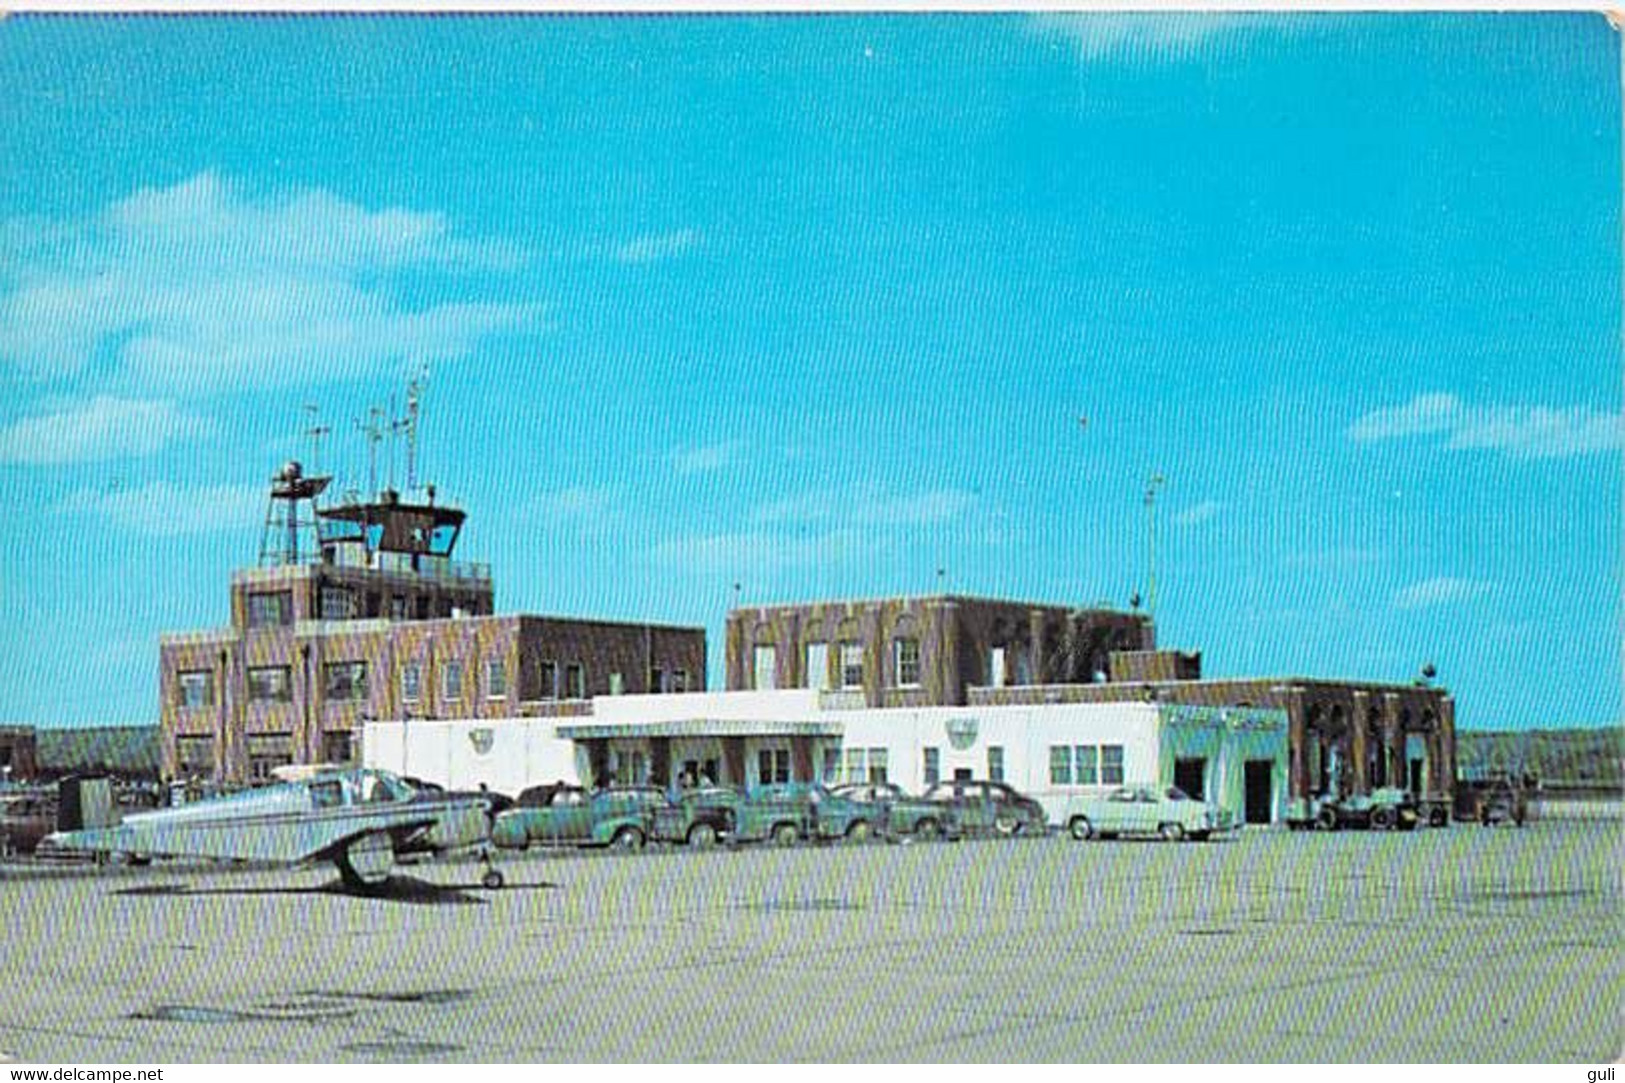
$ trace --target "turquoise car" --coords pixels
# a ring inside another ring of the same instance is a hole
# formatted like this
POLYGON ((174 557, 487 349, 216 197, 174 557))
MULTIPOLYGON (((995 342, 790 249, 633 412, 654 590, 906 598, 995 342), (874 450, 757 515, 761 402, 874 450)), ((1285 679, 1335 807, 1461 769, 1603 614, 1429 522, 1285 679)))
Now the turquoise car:
POLYGON ((894 783, 871 782, 846 784, 832 788, 832 794, 870 807, 876 827, 892 839, 905 836, 921 839, 931 839, 959 834, 956 808, 909 795, 894 783))
POLYGON ((923 800, 945 810, 960 834, 1041 837, 1047 833, 1048 821, 1044 808, 1036 801, 1001 781, 964 779, 953 779, 933 784, 923 795, 923 800))
POLYGON ((735 833, 739 809, 745 802, 744 796, 734 789, 724 786, 708 785, 671 792, 662 806, 656 809, 652 823, 651 838, 660 842, 686 845, 695 848, 708 848, 723 840, 731 841, 735 833))
POLYGON ((880 829, 876 809, 834 794, 822 785, 799 783, 783 783, 754 788, 739 809, 735 838, 739 841, 770 841, 777 845, 789 846, 804 840, 833 840, 863 841, 880 829))
POLYGON ((1228 810, 1192 799, 1177 787, 1138 785, 1118 788, 1104 797, 1078 797, 1068 804, 1064 820, 1071 838, 1082 840, 1096 838, 1109 839, 1124 835, 1149 835, 1175 841, 1187 838, 1201 842, 1215 834, 1236 829, 1234 815, 1228 810))
POLYGON ((499 847, 522 850, 532 846, 598 846, 632 850, 641 849, 649 839, 657 811, 667 803, 664 793, 655 787, 618 787, 589 792, 580 786, 553 786, 541 804, 530 806, 517 805, 497 815, 491 831, 492 842, 499 847))

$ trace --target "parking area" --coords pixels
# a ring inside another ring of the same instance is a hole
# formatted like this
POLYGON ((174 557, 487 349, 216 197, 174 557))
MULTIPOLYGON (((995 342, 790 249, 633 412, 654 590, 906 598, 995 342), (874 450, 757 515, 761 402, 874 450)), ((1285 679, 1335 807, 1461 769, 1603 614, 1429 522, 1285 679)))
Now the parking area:
POLYGON ((1320 835, 1253 829, 1220 843, 1074 842, 1064 837, 682 853, 504 855, 509 888, 480 891, 477 863, 442 862, 405 868, 377 895, 346 894, 329 865, 287 870, 193 866, 0 872, 5 926, 0 1054, 28 1061, 1005 1061, 1613 1061, 1625 1046, 1625 913, 1620 904, 1620 821, 1613 817, 1508 827, 1320 835))

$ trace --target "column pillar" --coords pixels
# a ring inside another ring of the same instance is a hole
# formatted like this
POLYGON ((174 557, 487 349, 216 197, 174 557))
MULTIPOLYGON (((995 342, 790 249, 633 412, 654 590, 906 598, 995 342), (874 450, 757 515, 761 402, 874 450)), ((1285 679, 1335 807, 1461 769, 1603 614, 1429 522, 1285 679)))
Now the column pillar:
POLYGON ((1387 758, 1387 785, 1404 787, 1407 769, 1404 747, 1404 735, 1400 720, 1399 694, 1390 692, 1383 695, 1383 712, 1382 725, 1384 737, 1384 753, 1387 758))
POLYGON ((1430 776, 1428 783, 1430 792, 1452 797, 1456 772, 1455 763, 1455 750, 1454 700, 1452 696, 1446 695, 1441 697, 1436 737, 1437 755, 1430 757, 1430 776))
POLYGON ((1367 726, 1366 717, 1367 713, 1368 693, 1356 690, 1353 694, 1353 711, 1350 748, 1353 788, 1355 794, 1369 794, 1371 782, 1368 771, 1367 726))
POLYGON ((1303 690, 1295 687, 1287 690, 1285 697, 1285 706, 1288 714, 1289 772, 1289 799, 1307 799, 1310 795, 1308 791, 1307 737, 1303 690))
POLYGON ((1047 684, 1048 678, 1044 664, 1044 614, 1042 610, 1034 609, 1029 612, 1028 629, 1028 661, 1029 683, 1035 685, 1047 684))

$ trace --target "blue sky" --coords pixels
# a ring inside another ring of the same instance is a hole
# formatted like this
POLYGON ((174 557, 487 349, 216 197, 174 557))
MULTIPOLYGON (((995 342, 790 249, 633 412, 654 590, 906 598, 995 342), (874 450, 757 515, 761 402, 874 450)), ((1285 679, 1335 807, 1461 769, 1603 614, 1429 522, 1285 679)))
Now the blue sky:
POLYGON ((267 478, 287 457, 310 458, 304 403, 332 427, 322 465, 364 487, 368 457, 353 422, 427 364, 422 472, 472 513, 459 553, 494 565, 500 610, 703 624, 719 686, 723 619, 738 581, 744 602, 954 592, 1122 607, 1148 584, 1144 485, 1159 472, 1156 575, 1160 642, 1203 652, 1208 675, 1302 675, 1406 681, 1431 659, 1471 728, 1618 723, 1621 718, 1621 140, 1619 40, 1599 14, 1010 16, 806 17, 13 17, 0 22, 0 486, 6 507, 0 719, 40 724, 155 719, 158 633, 225 624, 229 572, 256 557, 267 478))

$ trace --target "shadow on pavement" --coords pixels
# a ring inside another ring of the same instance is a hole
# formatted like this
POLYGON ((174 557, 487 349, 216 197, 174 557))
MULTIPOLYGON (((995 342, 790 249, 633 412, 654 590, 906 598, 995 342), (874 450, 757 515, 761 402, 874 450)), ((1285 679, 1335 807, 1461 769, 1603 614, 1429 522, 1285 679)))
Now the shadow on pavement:
MULTIPOLYGON (((353 889, 337 879, 315 886, 194 888, 184 883, 150 884, 116 890, 110 893, 118 896, 159 898, 189 896, 314 896, 321 895, 381 900, 413 905, 484 905, 486 890, 470 885, 441 885, 406 876, 393 876, 376 887, 353 889)), ((526 891, 555 890, 559 885, 544 881, 536 884, 510 884, 499 890, 503 893, 526 891)))

